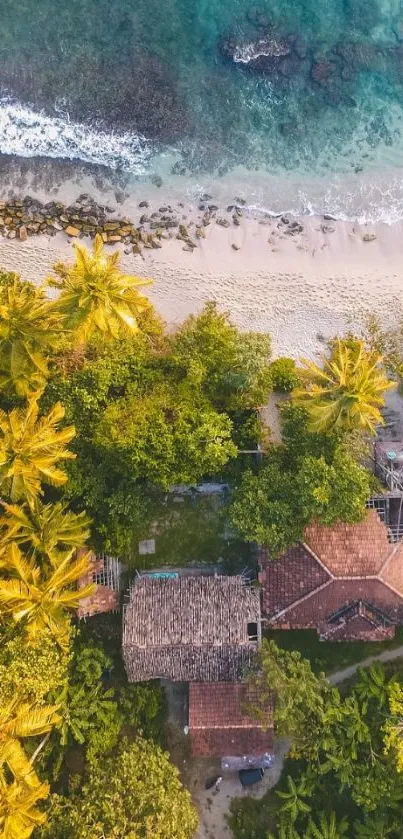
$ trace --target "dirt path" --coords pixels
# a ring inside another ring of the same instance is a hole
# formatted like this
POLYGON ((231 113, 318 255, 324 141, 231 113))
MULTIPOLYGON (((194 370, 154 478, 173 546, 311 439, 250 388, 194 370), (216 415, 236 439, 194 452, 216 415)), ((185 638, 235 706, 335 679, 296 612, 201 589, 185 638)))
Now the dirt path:
POLYGON ((227 773, 219 771, 223 778, 218 792, 204 790, 205 772, 200 775, 198 783, 193 790, 193 796, 198 808, 200 816, 200 825, 194 839, 231 839, 232 834, 226 820, 232 798, 248 797, 257 799, 262 798, 264 794, 278 783, 282 770, 285 756, 289 748, 289 742, 284 738, 277 738, 275 748, 275 759, 272 767, 266 770, 261 783, 243 789, 236 772, 227 773))
POLYGON ((356 672, 358 668, 368 668, 372 663, 377 661, 382 662, 388 662, 403 657, 403 645, 402 645, 393 649, 387 650, 377 655, 371 656, 352 665, 342 670, 337 671, 328 677, 329 683, 333 685, 339 684, 351 678, 356 672))

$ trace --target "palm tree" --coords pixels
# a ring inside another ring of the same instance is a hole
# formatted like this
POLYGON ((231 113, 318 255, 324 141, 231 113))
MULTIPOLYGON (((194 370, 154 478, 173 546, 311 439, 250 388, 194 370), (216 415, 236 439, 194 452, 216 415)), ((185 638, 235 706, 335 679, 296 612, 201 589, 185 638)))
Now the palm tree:
POLYGON ((58 705, 36 706, 28 702, 23 702, 17 697, 0 707, 0 767, 7 766, 14 780, 21 781, 28 787, 34 789, 40 784, 33 768, 33 759, 29 760, 19 742, 19 738, 35 737, 48 733, 51 729, 60 719, 57 713, 58 705))
POLYGON ((65 414, 63 406, 58 402, 46 416, 39 417, 39 408, 36 400, 31 400, 26 408, 16 408, 8 414, 0 409, 0 485, 4 493, 8 494, 12 500, 26 499, 30 500, 41 494, 41 482, 58 486, 63 485, 67 480, 67 474, 56 466, 57 461, 76 457, 66 447, 76 434, 73 426, 57 429, 58 424, 65 414))
POLYGON ((4 547, 0 559, 0 570, 8 576, 0 578, 0 614, 10 614, 16 623, 22 622, 29 637, 35 640, 44 629, 48 628, 63 648, 69 644, 69 627, 65 610, 77 610, 80 599, 89 596, 95 589, 93 583, 78 589, 69 588, 87 573, 90 567, 90 554, 76 555, 75 549, 69 549, 64 552, 59 551, 51 566, 37 565, 34 558, 28 558, 23 555, 16 543, 13 542, 4 547))
POLYGON ((76 514, 68 509, 67 505, 62 502, 44 505, 37 497, 30 503, 22 506, 3 503, 5 514, 0 519, 0 548, 13 541, 22 547, 29 556, 47 558, 52 566, 57 562, 60 551, 64 551, 69 548, 81 548, 86 542, 90 534, 90 520, 84 512, 76 514))
POLYGON ((355 832, 355 839, 386 839, 392 835, 397 835, 396 832, 397 828, 400 827, 400 819, 392 819, 381 814, 372 813, 367 815, 364 822, 360 822, 356 821, 354 824, 355 832))
POLYGON ((396 678, 388 679, 386 673, 385 669, 382 664, 378 662, 374 662, 369 668, 358 668, 358 678, 354 686, 354 693, 359 697, 361 701, 365 702, 371 699, 376 700, 379 706, 383 706, 387 704, 389 697, 389 689, 392 683, 396 682, 396 678))
POLYGON ((9 392, 24 396, 43 390, 48 374, 47 359, 48 351, 55 349, 60 341, 61 317, 53 308, 43 289, 22 282, 16 276, 12 284, 0 288, 0 388, 9 392))
POLYGON ((306 380, 305 387, 297 388, 292 392, 295 402, 302 405, 308 410, 310 431, 326 432, 339 428, 364 430, 374 435, 378 424, 384 424, 380 409, 384 404, 384 393, 396 385, 388 379, 381 366, 382 357, 372 350, 367 350, 363 342, 356 340, 342 340, 338 339, 333 348, 330 358, 323 358, 323 368, 308 360, 302 360, 305 370, 302 374, 306 380))
POLYGON ((323 813, 319 815, 319 821, 317 825, 310 819, 306 836, 310 839, 343 839, 349 828, 348 820, 344 817, 337 823, 335 812, 331 812, 330 814, 323 813))
POLYGON ((4 774, 0 772, 0 835, 6 839, 29 839, 35 827, 42 825, 46 820, 46 814, 38 810, 35 806, 39 800, 47 798, 50 786, 46 783, 38 784, 35 788, 31 788, 17 781, 7 783, 4 774))
POLYGON ((311 807, 303 800, 312 796, 312 788, 303 773, 296 784, 291 776, 287 776, 287 791, 277 791, 277 796, 283 799, 284 803, 280 809, 280 813, 288 815, 292 823, 296 822, 299 816, 305 815, 311 811, 311 807))
POLYGON ((30 760, 20 744, 20 738, 35 737, 49 733, 51 729, 60 719, 57 714, 58 706, 35 706, 16 697, 0 708, 0 825, 1 835, 7 839, 23 839, 30 836, 35 826, 43 823, 46 817, 35 808, 37 801, 48 797, 49 785, 40 782, 33 768, 33 763, 40 746, 30 760), (5 778, 5 768, 11 776, 11 783, 5 778))
POLYGON ((117 251, 107 257, 104 253, 104 245, 101 235, 96 235, 92 254, 81 244, 75 244, 76 262, 72 267, 60 262, 53 267, 59 278, 52 278, 48 281, 50 285, 59 289, 61 293, 54 307, 64 316, 67 328, 76 331, 79 342, 85 344, 94 333, 100 333, 105 337, 117 338, 121 327, 133 335, 138 329, 137 316, 150 305, 146 297, 139 292, 138 288, 148 285, 153 281, 134 276, 125 275, 119 268, 119 255, 117 251))

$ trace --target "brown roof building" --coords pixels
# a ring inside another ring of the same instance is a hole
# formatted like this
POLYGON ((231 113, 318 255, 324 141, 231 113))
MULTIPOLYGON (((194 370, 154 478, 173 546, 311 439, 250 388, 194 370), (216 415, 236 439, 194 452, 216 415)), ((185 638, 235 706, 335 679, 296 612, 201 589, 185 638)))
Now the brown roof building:
POLYGON ((262 725, 248 714, 248 708, 258 704, 258 695, 253 685, 239 682, 201 683, 197 682, 189 684, 189 730, 192 752, 196 756, 221 758, 222 768, 238 770, 243 768, 270 766, 273 760, 274 735, 273 730, 272 707, 267 708, 269 728, 264 729, 262 725))
POLYGON ((113 558, 103 555, 97 555, 92 552, 90 570, 78 580, 78 589, 82 588, 90 584, 94 584, 94 590, 92 594, 81 600, 77 612, 78 618, 83 618, 90 617, 97 614, 120 610, 120 582, 122 570, 120 562, 113 558))
POLYGON ((131 586, 129 603, 124 607, 123 656, 129 681, 135 682, 157 678, 164 678, 174 681, 235 681, 241 679, 244 671, 251 666, 256 652, 260 627, 260 590, 244 583, 241 577, 207 576, 180 576, 176 579, 162 579, 143 576, 138 578, 131 586))
POLYGON ((276 628, 316 628, 322 638, 332 640, 381 640, 394 635, 396 625, 403 622, 403 543, 391 544, 388 539, 388 529, 380 520, 375 510, 371 508, 363 522, 353 525, 339 523, 332 527, 313 524, 306 529, 303 542, 291 548, 277 560, 271 560, 263 549, 260 558, 260 580, 263 586, 263 615, 276 628))

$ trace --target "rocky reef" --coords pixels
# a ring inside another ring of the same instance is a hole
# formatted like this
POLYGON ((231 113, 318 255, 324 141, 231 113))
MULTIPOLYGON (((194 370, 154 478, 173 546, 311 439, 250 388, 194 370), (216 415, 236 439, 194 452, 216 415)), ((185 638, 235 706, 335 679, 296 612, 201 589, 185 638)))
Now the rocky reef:
POLYGON ((261 64, 268 69, 275 64, 281 59, 291 53, 291 47, 287 39, 273 37, 267 33, 265 36, 254 39, 237 42, 235 39, 229 39, 223 42, 222 49, 223 54, 228 56, 236 63, 246 64, 258 62, 261 60, 261 64))
POLYGON ((403 79, 403 49, 400 43, 392 44, 351 41, 337 43, 327 46, 319 42, 306 42, 298 34, 283 31, 269 20, 262 9, 252 6, 245 18, 234 22, 233 30, 220 41, 219 47, 221 55, 242 71, 256 74, 269 75, 275 85, 283 87, 295 79, 304 87, 322 94, 331 105, 342 103, 354 106, 353 83, 360 71, 369 69, 399 76, 403 79))

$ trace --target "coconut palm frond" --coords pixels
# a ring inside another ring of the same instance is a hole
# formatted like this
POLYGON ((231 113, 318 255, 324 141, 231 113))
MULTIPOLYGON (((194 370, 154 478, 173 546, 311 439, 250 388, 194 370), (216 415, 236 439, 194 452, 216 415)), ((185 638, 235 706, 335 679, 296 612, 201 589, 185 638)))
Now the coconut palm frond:
POLYGON ((150 284, 152 280, 126 275, 119 268, 119 255, 117 251, 111 255, 105 255, 102 236, 96 235, 91 253, 80 242, 75 245, 76 262, 71 266, 56 264, 54 269, 58 277, 49 281, 49 285, 56 286, 60 291, 60 295, 54 306, 65 319, 68 328, 75 331, 79 342, 86 343, 92 335, 98 332, 107 338, 116 338, 122 329, 132 334, 138 330, 137 316, 150 305, 146 297, 137 290, 150 284))
POLYGON ((312 431, 325 432, 339 428, 360 429, 373 435, 376 431, 376 427, 384 422, 380 410, 384 404, 386 392, 396 384, 388 379, 382 365, 383 358, 375 352, 366 349, 363 342, 339 339, 333 348, 330 358, 323 358, 322 368, 311 361, 303 360, 302 378, 304 385, 293 390, 293 400, 306 408, 309 416, 309 427, 312 431))

